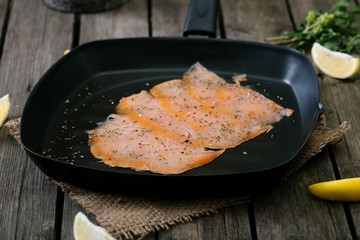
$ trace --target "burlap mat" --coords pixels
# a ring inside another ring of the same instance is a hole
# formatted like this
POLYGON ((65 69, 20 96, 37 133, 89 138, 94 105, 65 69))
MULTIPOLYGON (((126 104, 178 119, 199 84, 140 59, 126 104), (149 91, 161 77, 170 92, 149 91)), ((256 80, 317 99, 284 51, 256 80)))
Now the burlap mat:
MULTIPOLYGON (((70 198, 77 202, 89 213, 94 214, 99 224, 115 237, 121 239, 129 239, 140 238, 156 230, 167 229, 172 225, 187 222, 192 220, 192 218, 215 213, 222 208, 248 202, 251 197, 237 196, 210 197, 184 198, 162 198, 133 196, 122 194, 106 194, 83 189, 72 185, 60 182, 54 182, 69 194, 70 198)), ((350 126, 345 122, 335 129, 331 129, 326 126, 325 117, 321 116, 313 133, 299 155, 292 163, 283 179, 285 179, 302 166, 311 158, 320 152, 327 144, 338 142, 350 126)), ((20 119, 9 120, 5 125, 19 143, 19 129, 20 119)))

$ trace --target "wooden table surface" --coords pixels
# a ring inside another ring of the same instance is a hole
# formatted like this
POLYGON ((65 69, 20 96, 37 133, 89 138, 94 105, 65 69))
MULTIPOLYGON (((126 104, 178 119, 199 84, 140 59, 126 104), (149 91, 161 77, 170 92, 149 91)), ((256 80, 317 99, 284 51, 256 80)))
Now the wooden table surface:
MULTIPOLYGON (((329 202, 315 198, 308 191, 308 185, 321 181, 360 176, 360 82, 358 74, 352 81, 335 80, 327 77, 319 78, 321 101, 325 108, 325 116, 330 127, 335 127, 344 121, 348 121, 351 127, 341 142, 327 147, 304 167, 299 170, 286 181, 254 199, 248 204, 226 208, 213 215, 201 217, 188 223, 177 225, 169 229, 149 235, 146 239, 358 239, 360 235, 360 203, 329 202)), ((0 42, 0 96, 10 93, 12 105, 10 119, 20 117, 25 103, 30 91, 47 69, 63 55, 64 51, 80 44, 99 39, 162 36, 181 36, 190 0, 130 0, 128 4, 116 10, 95 14, 73 14, 54 11, 44 6, 41 0, 0 0, 0 19, 2 28, 0 42)), ((75 213, 84 210, 64 193, 37 168, 9 133, 3 126, 0 130, 0 239, 73 239, 72 228, 75 213)), ((239 0, 221 0, 221 10, 218 37, 263 42, 266 37, 277 36, 286 30, 290 30, 304 19, 308 10, 328 10, 337 0, 255 0, 251 1, 239 0)))

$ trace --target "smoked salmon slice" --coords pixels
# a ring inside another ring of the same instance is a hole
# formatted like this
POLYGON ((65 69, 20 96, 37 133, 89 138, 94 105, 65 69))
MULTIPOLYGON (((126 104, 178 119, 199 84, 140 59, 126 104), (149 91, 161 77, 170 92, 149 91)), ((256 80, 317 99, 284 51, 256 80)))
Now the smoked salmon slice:
POLYGON ((238 75, 233 78, 234 83, 229 83, 213 72, 207 69, 199 63, 195 63, 184 75, 182 79, 171 80, 158 84, 148 91, 143 91, 121 99, 116 107, 117 114, 110 115, 106 121, 93 130, 89 131, 89 143, 92 154, 109 166, 129 168, 139 171, 149 171, 164 174, 178 174, 210 162, 220 155, 228 148, 233 148, 244 142, 272 129, 272 124, 280 121, 284 116, 288 117, 292 114, 293 110, 282 107, 254 90, 240 85, 240 81, 246 81, 246 75, 238 75))
POLYGON ((91 151, 96 157, 101 159, 106 164, 113 167, 131 168, 138 171, 150 171, 163 174, 177 174, 205 164, 211 161, 224 152, 224 150, 213 151, 207 150, 203 147, 194 147, 188 142, 181 141, 167 137, 165 138, 153 134, 154 129, 149 129, 144 127, 126 115, 113 114, 109 116, 107 120, 94 130, 89 131, 90 138, 89 143, 91 146, 91 151))
POLYGON ((249 88, 240 86, 239 81, 245 80, 243 75, 234 77, 235 83, 231 84, 227 82, 214 73, 208 70, 199 63, 195 63, 184 75, 183 80, 174 80, 161 83, 155 86, 150 90, 151 94, 161 100, 165 109, 184 121, 198 133, 195 135, 190 135, 190 141, 195 142, 201 142, 201 145, 211 148, 232 148, 264 132, 269 131, 272 127, 271 125, 279 121, 285 116, 289 116, 294 112, 290 109, 286 109, 255 91, 249 88))

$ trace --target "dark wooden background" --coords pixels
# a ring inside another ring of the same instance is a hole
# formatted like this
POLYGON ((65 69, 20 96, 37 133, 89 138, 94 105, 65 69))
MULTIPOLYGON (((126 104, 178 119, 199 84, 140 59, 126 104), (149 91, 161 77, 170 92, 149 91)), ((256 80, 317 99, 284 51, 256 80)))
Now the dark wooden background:
MULTIPOLYGON (((351 80, 343 81, 319 76, 321 101, 325 107, 325 116, 330 127, 335 127, 344 121, 349 121, 351 128, 341 142, 327 147, 304 167, 291 176, 287 182, 280 184, 252 200, 249 204, 226 208, 216 214, 195 219, 191 222, 177 225, 168 230, 153 233, 145 239, 153 239, 358 239, 360 235, 360 204, 323 201, 312 196, 308 191, 308 185, 321 181, 360 176, 360 87, 359 74, 351 80)), ((32 88, 47 69, 62 56, 64 51, 80 44, 99 39, 135 37, 168 36, 181 36, 190 0, 131 0, 123 7, 112 11, 95 14, 73 14, 56 12, 44 6, 40 0, 0 0, 0 24, 1 28, 0 49, 0 96, 10 93, 12 105, 10 118, 20 117, 26 100, 32 88)), ((10 135, 4 126, 0 131, 0 239, 73 239, 72 232, 73 221, 76 213, 84 210, 44 176, 10 135)), ((333 0, 221 0, 221 10, 218 37, 263 42, 266 37, 276 36, 287 30, 291 30, 304 19, 309 10, 327 10, 337 1, 333 0)), ((352 1, 352 6, 359 3, 352 1)), ((91 220, 95 221, 93 216, 89 216, 91 220)))

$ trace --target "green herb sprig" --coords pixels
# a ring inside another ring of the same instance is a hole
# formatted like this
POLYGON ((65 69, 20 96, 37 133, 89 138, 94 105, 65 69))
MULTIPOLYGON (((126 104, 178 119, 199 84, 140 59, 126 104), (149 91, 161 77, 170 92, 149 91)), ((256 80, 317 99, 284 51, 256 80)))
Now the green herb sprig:
POLYGON ((281 36, 268 38, 266 40, 274 44, 286 45, 304 52, 310 49, 315 41, 326 47, 334 51, 346 52, 349 53, 353 51, 360 53, 360 33, 355 32, 354 21, 355 17, 360 14, 360 5, 348 10, 348 7, 350 0, 340 0, 327 12, 323 12, 309 11, 306 17, 305 22, 298 25, 296 30, 292 32, 284 32, 281 36))

